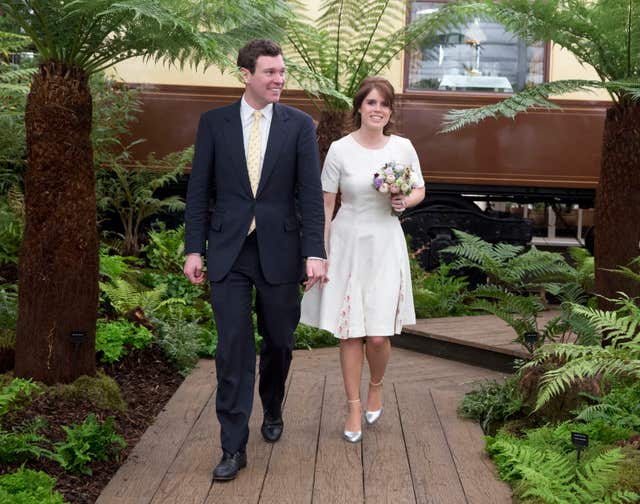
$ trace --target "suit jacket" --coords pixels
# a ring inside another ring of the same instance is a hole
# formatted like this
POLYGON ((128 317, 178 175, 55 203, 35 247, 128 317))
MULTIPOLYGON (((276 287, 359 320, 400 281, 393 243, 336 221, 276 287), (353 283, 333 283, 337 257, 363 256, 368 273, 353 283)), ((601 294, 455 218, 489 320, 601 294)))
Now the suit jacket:
POLYGON ((245 241, 252 218, 255 214, 260 264, 265 278, 269 283, 276 284, 301 281, 303 273, 303 258, 307 256, 325 258, 323 233, 324 225, 324 213, 318 149, 313 122, 310 116, 296 109, 278 103, 274 104, 267 146, 256 197, 252 193, 246 164, 239 101, 228 106, 207 111, 200 117, 191 174, 188 185, 185 216, 185 253, 199 253, 207 258, 207 279, 219 282, 230 270, 245 241))

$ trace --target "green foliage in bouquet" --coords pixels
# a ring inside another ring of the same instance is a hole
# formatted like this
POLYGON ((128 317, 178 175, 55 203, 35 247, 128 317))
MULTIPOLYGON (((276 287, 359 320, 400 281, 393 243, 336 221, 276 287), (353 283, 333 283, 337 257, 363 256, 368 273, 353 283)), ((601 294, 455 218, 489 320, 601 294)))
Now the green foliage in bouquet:
POLYGON ((118 320, 112 321, 98 320, 96 334, 96 352, 100 352, 100 358, 101 362, 108 363, 116 362, 128 353, 129 346, 136 349, 141 349, 150 345, 154 339, 153 333, 145 327, 136 325, 126 320, 118 320))
POLYGON ((72 427, 63 426, 66 436, 65 441, 56 443, 56 452, 61 466, 67 471, 89 475, 93 474, 90 465, 94 460, 107 461, 126 446, 124 439, 115 432, 113 425, 114 417, 109 417, 103 422, 99 422, 94 414, 90 414, 83 423, 72 427))
POLYGON ((55 484, 55 479, 43 472, 22 467, 15 472, 0 475, 0 502, 15 504, 66 504, 61 494, 54 490, 55 484))

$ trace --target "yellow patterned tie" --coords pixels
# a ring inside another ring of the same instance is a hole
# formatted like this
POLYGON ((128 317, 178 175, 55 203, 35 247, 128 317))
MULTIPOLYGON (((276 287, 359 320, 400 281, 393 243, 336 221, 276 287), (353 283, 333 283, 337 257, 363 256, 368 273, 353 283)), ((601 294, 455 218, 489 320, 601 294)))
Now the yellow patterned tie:
MULTIPOLYGON (((253 194, 256 195, 259 183, 261 171, 260 167, 261 155, 261 141, 260 120, 263 114, 259 111, 254 111, 252 115, 254 120, 250 133, 247 154, 247 165, 248 173, 253 194)), ((255 217, 254 215, 248 233, 251 233, 255 228, 255 217)))

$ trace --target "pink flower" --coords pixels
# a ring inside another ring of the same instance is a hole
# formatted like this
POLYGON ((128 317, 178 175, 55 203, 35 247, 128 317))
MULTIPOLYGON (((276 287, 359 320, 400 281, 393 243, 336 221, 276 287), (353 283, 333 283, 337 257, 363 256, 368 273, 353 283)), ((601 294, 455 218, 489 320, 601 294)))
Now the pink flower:
POLYGON ((390 192, 393 194, 397 194, 399 191, 399 189, 397 185, 395 184, 391 184, 390 187, 390 192))

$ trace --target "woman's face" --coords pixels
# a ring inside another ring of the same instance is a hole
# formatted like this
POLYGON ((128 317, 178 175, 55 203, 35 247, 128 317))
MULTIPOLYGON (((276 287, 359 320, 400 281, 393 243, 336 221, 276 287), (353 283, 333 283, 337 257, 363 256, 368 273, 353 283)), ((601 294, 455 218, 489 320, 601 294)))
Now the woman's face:
POLYGON ((363 128, 370 129, 374 129, 382 131, 384 127, 389 121, 391 114, 390 104, 378 90, 374 88, 365 97, 359 109, 361 116, 361 124, 363 128))

